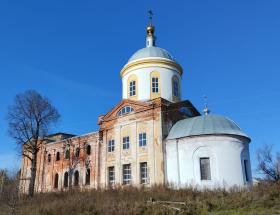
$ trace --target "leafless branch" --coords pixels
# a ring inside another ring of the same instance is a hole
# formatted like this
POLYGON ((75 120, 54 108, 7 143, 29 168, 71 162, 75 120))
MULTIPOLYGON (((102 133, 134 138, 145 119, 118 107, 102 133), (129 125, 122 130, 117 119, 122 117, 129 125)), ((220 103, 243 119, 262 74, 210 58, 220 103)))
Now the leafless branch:
POLYGON ((48 99, 42 96, 37 92, 33 90, 29 90, 21 94, 16 95, 15 100, 13 105, 9 107, 8 111, 7 118, 9 125, 9 132, 10 136, 14 138, 15 141, 20 148, 23 156, 28 158, 31 162, 31 173, 29 189, 29 195, 32 196, 34 192, 34 188, 36 173, 37 157, 37 153, 40 149, 42 144, 42 140, 44 140, 49 131, 50 126, 54 123, 57 122, 60 116, 56 108, 52 105, 48 99))
POLYGON ((277 153, 275 159, 272 153, 272 145, 265 145, 260 149, 259 149, 257 153, 258 165, 257 170, 259 173, 264 175, 266 179, 274 181, 279 181, 280 179, 280 154, 279 152, 277 153))

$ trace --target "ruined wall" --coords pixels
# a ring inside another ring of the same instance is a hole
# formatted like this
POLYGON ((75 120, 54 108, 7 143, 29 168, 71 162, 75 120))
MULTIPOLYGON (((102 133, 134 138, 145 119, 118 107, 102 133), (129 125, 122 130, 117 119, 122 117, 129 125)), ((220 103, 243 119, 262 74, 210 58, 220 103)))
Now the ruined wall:
MULTIPOLYGON (((59 141, 44 143, 38 152, 37 163, 37 170, 35 186, 35 192, 45 192, 69 189, 69 187, 74 186, 74 175, 75 171, 79 171, 79 177, 77 187, 84 188, 97 188, 98 166, 98 161, 99 133, 95 132, 84 135, 69 138, 59 141), (68 182, 66 187, 64 173, 68 171, 68 182), (89 183, 86 184, 86 174, 89 173, 89 183), (67 158, 66 153, 69 149, 69 155, 67 158), (77 153, 76 149, 79 149, 79 156, 77 153), (56 180, 56 173, 58 176, 58 180, 56 180), (90 153, 87 151, 90 146, 90 153)), ((23 193, 28 193, 28 188, 30 176, 30 162, 27 158, 23 158, 22 165, 20 186, 23 193)))

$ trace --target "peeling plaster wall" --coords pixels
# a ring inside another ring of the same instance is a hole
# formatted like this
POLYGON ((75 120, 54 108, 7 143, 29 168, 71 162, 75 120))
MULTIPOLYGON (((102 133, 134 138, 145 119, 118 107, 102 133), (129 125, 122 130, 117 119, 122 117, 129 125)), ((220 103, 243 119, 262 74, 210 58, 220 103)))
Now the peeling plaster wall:
MULTIPOLYGON (((60 141, 48 143, 44 143, 40 149, 38 153, 37 164, 37 169, 35 185, 35 192, 46 192, 62 190, 70 188, 64 188, 64 174, 66 171, 73 170, 73 171, 78 170, 79 172, 79 187, 84 189, 91 188, 97 188, 98 185, 97 181, 98 173, 98 161, 99 133, 92 133, 81 136, 69 138, 60 141), (85 185, 85 181, 86 165, 90 168, 90 185, 85 185), (64 149, 67 144, 70 144, 70 159, 65 159, 65 153, 64 149), (54 182, 56 172, 58 175, 58 187, 56 190, 54 187, 54 182), (87 144, 91 146, 91 154, 87 156, 86 149, 87 144), (75 155, 75 149, 79 147, 80 149, 80 154, 78 158, 75 155), (56 161, 56 154, 58 151, 60 154, 60 160, 56 161), (48 153, 51 157, 50 163, 48 160, 48 153)), ((27 158, 23 158, 21 173, 21 179, 20 186, 23 193, 27 193, 28 191, 30 172, 30 162, 27 158)), ((68 183, 72 180, 68 179, 68 183)))
POLYGON ((130 101, 128 105, 126 102, 111 112, 105 120, 100 123, 101 130, 103 134, 102 138, 103 140, 100 150, 100 186, 104 188, 109 185, 108 170, 109 167, 114 167, 115 171, 115 183, 117 186, 123 184, 123 177, 122 173, 124 164, 131 164, 131 171, 132 185, 137 186, 141 185, 140 176, 140 162, 147 162, 148 168, 148 186, 158 184, 165 184, 165 165, 164 161, 165 155, 165 149, 163 143, 164 138, 166 137, 173 123, 179 120, 187 117, 178 110, 182 107, 190 106, 190 103, 184 102, 174 104, 160 98, 144 103, 146 107, 138 107, 143 103, 130 101), (134 107, 135 112, 122 116, 117 116, 118 110, 127 105, 134 107), (139 134, 144 132, 147 134, 147 147, 139 147, 139 134), (123 150, 123 137, 125 137, 129 135, 130 141, 130 146, 129 150, 123 150), (115 152, 108 152, 108 142, 113 139, 115 142, 115 152))
POLYGON ((116 185, 122 185, 122 170, 123 164, 131 164, 132 178, 132 185, 140 185, 140 162, 147 162, 148 168, 148 175, 150 184, 163 183, 163 173, 164 175, 163 166, 162 146, 161 125, 160 113, 153 114, 151 111, 151 116, 147 117, 140 117, 133 120, 128 120, 124 117, 116 122, 112 127, 103 131, 103 143, 101 147, 101 176, 100 183, 101 187, 106 187, 108 184, 108 167, 113 166, 115 167, 115 181, 116 185), (146 132, 147 146, 143 147, 139 147, 139 134, 146 132), (122 141, 124 136, 129 136, 130 140, 130 146, 128 150, 123 150, 123 143, 122 141), (115 152, 107 152, 108 141, 112 139, 115 141, 115 152))

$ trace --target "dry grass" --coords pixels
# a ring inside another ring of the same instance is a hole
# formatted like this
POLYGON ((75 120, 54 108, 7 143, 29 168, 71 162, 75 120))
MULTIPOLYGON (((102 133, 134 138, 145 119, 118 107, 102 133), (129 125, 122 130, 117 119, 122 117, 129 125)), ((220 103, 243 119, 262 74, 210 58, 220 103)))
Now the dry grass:
MULTIPOLYGON (((191 215, 202 214, 248 214, 252 215, 263 214, 280 214, 280 183, 272 183, 265 182, 253 187, 249 190, 245 190, 233 189, 229 192, 222 190, 200 192, 196 190, 189 189, 175 190, 169 189, 165 187, 158 186, 148 189, 128 187, 123 189, 111 190, 94 190, 81 192, 77 190, 72 190, 67 192, 63 192, 43 194, 37 194, 33 199, 23 198, 17 203, 15 214, 34 215, 76 215, 111 214, 109 215, 120 214, 187 214, 191 215), (156 201, 174 201, 182 202, 185 204, 177 204, 159 203, 156 201), (181 210, 177 212, 174 208, 181 210), (153 199, 154 201, 147 201, 153 199)), ((5 201, 0 201, 0 214, 9 214, 9 207, 6 207, 5 201)))

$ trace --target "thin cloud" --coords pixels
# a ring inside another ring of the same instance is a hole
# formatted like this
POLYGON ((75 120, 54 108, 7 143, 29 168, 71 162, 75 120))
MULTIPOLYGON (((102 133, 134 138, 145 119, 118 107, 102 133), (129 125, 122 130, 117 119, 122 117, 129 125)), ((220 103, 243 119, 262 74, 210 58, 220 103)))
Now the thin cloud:
POLYGON ((114 98, 118 97, 118 94, 114 91, 104 87, 104 85, 98 85, 98 87, 85 83, 80 82, 76 80, 65 78, 65 77, 48 71, 42 70, 38 70, 28 67, 26 67, 27 71, 33 74, 35 74, 43 79, 48 81, 48 82, 53 84, 60 88, 62 88, 65 90, 69 90, 77 92, 84 94, 86 94, 97 99, 108 98, 114 98))

